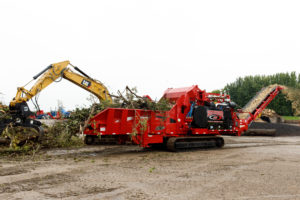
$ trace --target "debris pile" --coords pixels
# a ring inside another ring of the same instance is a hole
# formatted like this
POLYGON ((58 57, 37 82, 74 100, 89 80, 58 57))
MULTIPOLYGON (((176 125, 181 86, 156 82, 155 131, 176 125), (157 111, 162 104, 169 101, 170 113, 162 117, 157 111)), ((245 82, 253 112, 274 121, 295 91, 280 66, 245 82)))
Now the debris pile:
POLYGON ((37 141, 39 137, 39 132, 33 128, 23 127, 18 126, 16 127, 9 125, 10 126, 6 127, 2 134, 2 137, 11 139, 10 140, 10 148, 15 149, 20 149, 21 145, 22 146, 26 149, 25 150, 30 148, 34 146, 37 141))
POLYGON ((5 105, 1 102, 0 103, 0 119, 6 117, 10 117, 8 116, 7 116, 8 110, 9 112, 9 107, 5 105))
POLYGON ((167 99, 163 98, 158 101, 159 102, 153 101, 149 98, 151 97, 144 96, 144 97, 137 95, 137 90, 138 89, 134 88, 131 89, 127 86, 125 89, 125 95, 123 95, 119 90, 118 92, 118 96, 113 96, 114 98, 114 103, 113 103, 107 107, 116 107, 132 109, 139 109, 152 110, 156 111, 157 110, 166 111, 171 109, 172 105, 167 99))

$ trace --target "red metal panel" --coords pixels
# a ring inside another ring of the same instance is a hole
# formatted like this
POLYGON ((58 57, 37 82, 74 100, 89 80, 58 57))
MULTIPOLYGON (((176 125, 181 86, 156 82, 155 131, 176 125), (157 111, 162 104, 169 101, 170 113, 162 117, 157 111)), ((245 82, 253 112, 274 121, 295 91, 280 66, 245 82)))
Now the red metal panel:
POLYGON ((181 96, 185 95, 189 92, 198 88, 198 86, 191 86, 191 87, 175 88, 170 88, 166 90, 163 96, 165 98, 170 100, 171 101, 175 101, 181 97, 181 96))

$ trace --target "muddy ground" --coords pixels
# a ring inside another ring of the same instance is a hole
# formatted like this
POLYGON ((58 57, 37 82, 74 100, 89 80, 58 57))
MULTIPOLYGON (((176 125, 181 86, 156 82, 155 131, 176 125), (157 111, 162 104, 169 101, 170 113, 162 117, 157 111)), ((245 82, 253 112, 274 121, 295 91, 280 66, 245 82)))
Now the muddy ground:
POLYGON ((155 150, 145 150, 135 146, 91 146, 70 150, 50 150, 39 153, 33 157, 29 156, 14 158, 1 157, 0 164, 0 199, 113 199, 117 200, 130 199, 196 199, 280 199, 300 199, 300 137, 225 137, 226 144, 224 148, 220 149, 201 150, 177 153, 155 150))

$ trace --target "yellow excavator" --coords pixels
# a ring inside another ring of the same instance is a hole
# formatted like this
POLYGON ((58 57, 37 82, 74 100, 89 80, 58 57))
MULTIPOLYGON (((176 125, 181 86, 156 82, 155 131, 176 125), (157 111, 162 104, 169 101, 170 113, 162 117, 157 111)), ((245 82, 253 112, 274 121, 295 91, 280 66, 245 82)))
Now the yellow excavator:
POLYGON ((94 79, 89 76, 77 67, 73 65, 68 61, 64 61, 57 63, 51 64, 42 71, 35 76, 33 78, 30 82, 23 87, 17 88, 17 94, 10 103, 9 107, 11 118, 9 119, 1 120, 0 125, 0 134, 5 127, 9 124, 13 124, 15 126, 20 126, 34 128, 42 134, 41 122, 28 118, 33 114, 30 110, 27 104, 28 100, 32 100, 34 105, 38 108, 37 100, 32 98, 37 96, 40 92, 49 85, 54 82, 59 82, 62 78, 66 79, 96 96, 100 101, 104 100, 112 102, 112 98, 107 89, 101 82, 94 79), (36 79, 36 82, 30 90, 25 89, 25 86, 36 79), (78 74, 71 70, 71 67, 78 72, 78 74))

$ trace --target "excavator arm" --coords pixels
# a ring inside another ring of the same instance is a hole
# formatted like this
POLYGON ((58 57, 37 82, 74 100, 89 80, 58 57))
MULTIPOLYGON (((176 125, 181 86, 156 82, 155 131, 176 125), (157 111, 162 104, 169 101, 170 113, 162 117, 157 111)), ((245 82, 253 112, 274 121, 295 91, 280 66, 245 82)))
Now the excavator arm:
POLYGON ((53 82, 58 82, 62 78, 66 79, 80 87, 95 95, 100 101, 105 100, 111 102, 113 101, 107 89, 101 82, 91 78, 86 74, 78 68, 74 66, 68 61, 64 61, 58 63, 52 64, 35 76, 34 75, 33 80, 37 80, 30 90, 25 89, 25 87, 21 87, 17 88, 17 94, 10 103, 9 107, 12 118, 12 120, 5 123, 12 123, 16 126, 22 126, 36 128, 39 132, 41 128, 41 122, 28 118, 32 114, 26 102, 30 100, 34 97, 53 82), (69 66, 72 66, 79 74, 71 70, 69 66))
POLYGON ((110 95, 106 87, 100 82, 95 80, 88 77, 85 77, 73 72, 70 69, 66 69, 63 74, 63 78, 64 78, 75 84, 80 87, 86 90, 96 96, 99 100, 100 101, 106 100, 107 101, 112 102, 112 100, 110 95))
POLYGON ((79 69, 78 68, 71 65, 69 61, 62 62, 56 63, 49 66, 37 75, 33 77, 34 80, 40 77, 30 90, 25 89, 25 87, 20 87, 17 89, 17 93, 14 99, 10 102, 10 106, 13 107, 20 103, 27 102, 35 96, 49 85, 54 82, 61 78, 64 78, 95 95, 100 101, 105 100, 112 101, 111 97, 106 87, 100 82, 91 78, 79 69), (73 72, 68 66, 70 65, 74 67, 75 70, 79 71, 83 75, 73 72))

